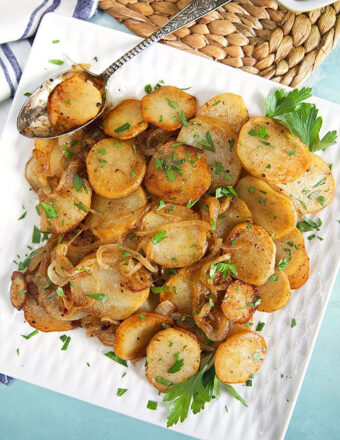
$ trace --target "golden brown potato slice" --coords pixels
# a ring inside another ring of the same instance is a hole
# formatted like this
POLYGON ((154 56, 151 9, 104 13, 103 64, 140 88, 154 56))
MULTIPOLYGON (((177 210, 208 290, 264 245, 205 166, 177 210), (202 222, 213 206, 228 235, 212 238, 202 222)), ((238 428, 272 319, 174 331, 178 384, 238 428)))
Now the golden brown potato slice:
POLYGON ((181 269, 178 273, 174 275, 169 279, 165 285, 168 288, 160 293, 160 301, 170 300, 176 307, 179 312, 185 314, 192 314, 192 300, 193 290, 191 278, 191 273, 190 269, 181 269))
POLYGON ((225 240, 226 251, 231 254, 231 260, 237 270, 237 275, 233 274, 234 277, 248 283, 253 284, 258 286, 264 284, 269 277, 274 272, 275 258, 275 244, 265 230, 261 227, 257 225, 252 225, 248 223, 241 223, 233 228, 225 240))
POLYGON ((238 333, 229 338, 218 347, 215 356, 215 368, 218 379, 222 382, 231 384, 236 383, 242 383, 249 379, 249 377, 257 372, 264 360, 267 348, 264 338, 257 333, 250 331, 238 333))
POLYGON ((151 238, 147 240, 143 247, 146 253, 146 257, 158 264, 167 267, 183 267, 191 265, 202 258, 206 251, 208 245, 207 238, 207 229, 202 222, 194 220, 187 220, 163 225, 159 231, 154 234, 151 238))
POLYGON ((200 215, 185 206, 172 204, 165 204, 163 200, 163 203, 159 202, 159 206, 154 206, 151 210, 144 215, 140 223, 140 229, 144 231, 152 231, 167 223, 174 222, 182 220, 193 220, 195 219, 200 220, 200 215))
POLYGON ((303 215, 317 212, 325 208, 332 200, 335 194, 335 182, 331 171, 328 164, 320 157, 318 155, 311 153, 311 162, 306 172, 296 180, 294 182, 283 184, 277 184, 277 189, 290 197, 299 215, 303 215))
POLYGON ((239 135, 237 145, 237 153, 241 161, 243 166, 250 174, 264 179, 272 183, 285 183, 292 182, 304 174, 310 164, 311 156, 310 152, 305 144, 296 136, 291 134, 288 129, 281 124, 272 119, 264 117, 253 117, 242 128, 239 135))
POLYGON ((236 153, 234 146, 237 135, 231 126, 217 119, 214 119, 207 116, 199 116, 189 121, 187 126, 183 126, 178 137, 178 141, 204 150, 205 156, 210 169, 211 179, 211 191, 215 191, 218 187, 222 187, 228 185, 234 185, 238 180, 241 170, 241 163, 236 153))
POLYGON ((159 294, 154 294, 150 292, 149 296, 148 297, 144 303, 136 310, 136 314, 143 313, 145 312, 150 313, 155 312, 155 311, 158 306, 160 302, 159 294))
POLYGON ((266 283, 261 286, 258 286, 258 293, 260 297, 261 301, 258 310, 263 312, 270 313, 278 310, 282 308, 289 302, 291 294, 290 289, 290 285, 287 276, 283 270, 280 274, 276 269, 273 275, 269 277, 266 283))
POLYGON ((143 120, 169 131, 175 130, 181 127, 186 121, 194 116, 196 110, 197 102, 196 98, 173 86, 162 86, 155 91, 147 95, 142 98, 142 110, 143 120))
POLYGON ((232 323, 231 321, 227 337, 229 338, 230 337, 236 334, 241 332, 250 331, 253 324, 254 323, 250 322, 244 324, 232 323))
POLYGON ((81 222, 86 216, 91 206, 92 189, 86 179, 82 179, 83 183, 83 186, 78 192, 75 187, 67 188, 63 188, 59 191, 53 192, 51 196, 44 193, 39 194, 41 219, 40 219, 41 231, 50 231, 53 233, 58 234, 67 232, 71 230, 81 222))
POLYGON ((43 332, 64 331, 71 330, 78 325, 76 322, 56 319, 45 310, 38 302, 36 298, 28 297, 25 303, 24 308, 24 316, 26 321, 33 327, 43 332))
POLYGON ((117 329, 114 347, 114 351, 121 359, 132 360, 145 356, 147 346, 153 336, 164 328, 173 325, 173 321, 170 317, 156 313, 144 313, 143 314, 133 315, 123 321, 117 329))
POLYGON ((25 170, 25 177, 32 189, 36 192, 40 189, 48 186, 49 184, 43 167, 38 161, 34 154, 26 163, 25 170))
POLYGON ((218 237, 226 238, 229 233, 237 224, 246 222, 253 223, 252 215, 244 201, 237 197, 234 197, 231 201, 229 206, 223 213, 219 214, 218 218, 216 222, 216 230, 215 232, 218 237))
POLYGON ((102 105, 102 99, 100 91, 88 79, 86 74, 82 73, 78 73, 58 84, 49 96, 47 105, 49 118, 52 125, 62 126, 68 129, 83 125, 97 115, 102 105))
POLYGON ((229 93, 223 93, 212 98, 199 108, 197 114, 198 116, 202 115, 212 117, 220 120, 230 125, 237 134, 245 123, 248 119, 248 111, 243 100, 241 96, 235 94, 229 93))
POLYGON ((166 392, 169 388, 169 384, 175 384, 183 382, 197 373, 200 365, 200 347, 197 341, 187 332, 180 329, 169 328, 161 331, 154 335, 146 349, 147 361, 146 372, 146 376, 149 382, 161 392, 166 392))
POLYGON ((210 185, 211 179, 207 163, 204 154, 194 147, 177 143, 170 142, 158 148, 152 157, 148 165, 145 177, 145 184, 148 190, 153 194, 168 202, 174 202, 178 204, 185 204, 200 197, 206 192, 210 185))
MULTIPOLYGON (((76 266, 72 280, 71 293, 75 305, 81 306, 86 311, 95 317, 100 318, 108 317, 113 320, 118 320, 125 319, 137 310, 147 298, 149 294, 149 287, 146 287, 142 290, 133 289, 129 284, 129 280, 121 273, 119 262, 114 263, 108 267, 99 267, 98 263, 93 261, 93 256, 89 256, 84 259, 76 266), (92 263, 87 267, 89 259, 92 259, 92 263), (87 295, 95 295, 94 298, 87 295)), ((146 285, 150 284, 150 273, 143 268, 139 272, 139 277, 146 285)))
POLYGON ((123 139, 124 140, 133 138, 147 129, 148 125, 143 119, 141 108, 141 101, 134 99, 125 99, 107 114, 102 124, 103 131, 109 136, 119 139, 123 139))
POLYGON ((240 198, 246 202, 255 223, 261 226, 274 238, 279 238, 293 230, 296 226, 297 218, 293 204, 290 199, 274 189, 262 179, 250 176, 245 176, 237 184, 235 188, 240 198))
POLYGON ((283 261, 288 262, 284 270, 285 274, 288 276, 296 271, 300 265, 304 263, 306 253, 304 239, 302 233, 296 228, 290 232, 286 235, 282 236, 280 239, 274 240, 276 247, 276 263, 283 261))
POLYGON ((147 199, 144 191, 140 186, 138 189, 126 197, 117 199, 107 199, 96 194, 93 195, 91 207, 92 211, 87 218, 85 222, 86 227, 92 230, 93 233, 98 237, 102 239, 109 239, 117 236, 125 232, 136 224, 144 212, 147 199))
POLYGON ((221 309, 223 313, 229 321, 242 324, 249 321, 253 315, 259 303, 258 299, 259 299, 256 288, 250 284, 237 280, 232 282, 231 282, 227 288, 224 298, 221 305, 221 309))
POLYGON ((291 289, 297 289, 303 285, 305 284, 309 277, 309 258, 307 253, 305 250, 304 256, 304 260, 294 272, 288 275, 288 279, 290 284, 291 289))
POLYGON ((11 284, 10 288, 11 300, 12 305, 18 310, 21 310, 25 303, 27 298, 27 283, 24 274, 18 271, 14 271, 11 276, 11 284))
POLYGON ((92 187, 97 194, 110 199, 115 199, 125 197, 137 190, 143 179, 146 168, 145 158, 130 142, 117 140, 112 138, 105 138, 95 144, 91 149, 86 159, 88 176, 92 187))

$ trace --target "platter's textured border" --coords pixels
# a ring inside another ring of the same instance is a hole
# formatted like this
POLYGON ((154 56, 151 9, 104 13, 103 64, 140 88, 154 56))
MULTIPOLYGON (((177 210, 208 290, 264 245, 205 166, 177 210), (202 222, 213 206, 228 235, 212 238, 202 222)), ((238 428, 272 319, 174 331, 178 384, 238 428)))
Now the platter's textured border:
MULTIPOLYGON (((37 198, 29 188, 24 177, 24 167, 32 152, 33 141, 18 134, 15 118, 26 99, 24 92, 32 91, 50 76, 69 69, 73 62, 91 63, 91 70, 98 73, 139 41, 137 37, 83 21, 48 13, 42 21, 27 62, 0 143, 0 199, 4 208, 0 216, 0 371, 4 374, 164 427, 166 426, 166 405, 153 387, 145 380, 144 359, 126 368, 104 356, 111 347, 105 347, 93 338, 87 338, 82 329, 76 329, 69 333, 71 341, 67 351, 61 351, 60 333, 40 333, 26 341, 21 335, 28 335, 33 330, 24 320, 23 313, 15 310, 11 304, 8 291, 11 272, 17 267, 12 261, 18 253, 22 258, 27 252, 26 245, 31 243, 33 225, 39 225, 39 218, 35 209, 37 198), (148 399, 159 402, 157 411, 151 411, 146 407, 148 399), (65 60, 64 65, 57 66, 47 62, 51 57, 65 60), (118 387, 128 388, 123 397, 116 396, 118 387), (27 211, 25 219, 17 221, 22 212, 23 203, 27 211), (52 42, 56 37, 61 41, 56 46, 52 42)), ((272 314, 255 312, 254 327, 261 321, 267 323, 261 333, 267 341, 268 349, 266 360, 254 380, 253 387, 235 386, 247 403, 248 409, 223 391, 220 399, 214 399, 200 415, 190 415, 184 423, 175 426, 175 430, 203 440, 281 440, 284 436, 307 366, 338 268, 340 246, 339 233, 340 191, 330 206, 313 217, 323 219, 320 234, 324 238, 322 242, 316 239, 306 243, 310 258, 311 276, 305 286, 295 292, 285 308, 272 314), (298 322, 295 328, 290 327, 292 318, 298 322)), ((108 84, 109 103, 115 105, 123 99, 133 97, 141 98, 145 94, 144 86, 149 83, 153 85, 162 79, 165 83, 184 88, 190 87, 190 93, 197 97, 200 105, 219 92, 230 92, 242 95, 251 116, 264 114, 264 96, 281 86, 268 80, 165 46, 156 45, 129 61, 116 72, 108 84)), ((323 134, 340 126, 340 106, 317 98, 313 98, 323 118, 323 134)), ((338 186, 340 181, 340 164, 337 158, 339 145, 330 148, 321 154, 328 163, 333 163, 333 173, 338 186)))
MULTIPOLYGON (((297 88, 323 61, 334 48, 340 36, 340 0, 326 7, 305 13, 296 14, 283 8, 274 0, 234 0, 234 1, 164 38, 163 42, 168 45, 200 55, 286 85, 297 88)), ((123 23, 133 32, 142 37, 147 37, 168 21, 174 15, 192 0, 170 0, 166 1, 140 0, 100 0, 99 7, 123 23)))

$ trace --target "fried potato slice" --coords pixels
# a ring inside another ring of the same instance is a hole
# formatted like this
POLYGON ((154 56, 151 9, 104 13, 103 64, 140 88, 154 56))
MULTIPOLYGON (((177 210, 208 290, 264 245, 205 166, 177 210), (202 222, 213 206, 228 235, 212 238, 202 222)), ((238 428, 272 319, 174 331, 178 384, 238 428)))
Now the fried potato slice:
POLYGON ((159 197, 167 202, 175 202, 178 204, 184 204, 202 196, 210 186, 211 180, 209 169, 204 155, 196 148, 186 145, 169 142, 160 147, 156 150, 149 163, 147 169, 144 182, 149 192, 159 197))
POLYGON ((218 119, 230 125, 237 134, 245 123, 248 119, 248 111, 243 100, 241 96, 235 94, 229 93, 223 93, 212 98, 199 108, 197 114, 199 116, 207 116, 218 119))
POLYGON ((271 313, 276 311, 284 307, 289 301, 291 296, 290 285, 287 276, 284 271, 278 272, 277 268, 273 275, 268 279, 266 283, 261 286, 258 286, 258 293, 260 297, 261 301, 260 305, 258 306, 258 310, 262 312, 271 313))
POLYGON ((32 155, 26 164, 25 169, 25 177, 32 189, 36 192, 40 189, 49 185, 48 181, 42 165, 40 164, 35 155, 32 155))
POLYGON ((191 269, 181 269, 178 273, 174 275, 167 281, 165 285, 168 289, 160 293, 160 301, 170 300, 176 307, 178 312, 185 314, 192 314, 192 300, 193 290, 191 278, 191 269))
POLYGON ((235 383, 242 383, 249 379, 252 374, 255 374, 263 363, 267 348, 264 338, 257 333, 250 331, 246 331, 235 334, 222 343, 217 349, 215 357, 215 366, 216 374, 219 380, 224 383, 234 384, 235 383))
POLYGON ((140 186, 137 190, 125 197, 117 199, 107 199, 96 194, 93 195, 91 207, 93 211, 88 216, 85 222, 85 226, 91 230, 97 237, 103 240, 113 238, 125 232, 134 226, 142 216, 145 210, 145 206, 147 202, 147 198, 143 189, 140 186))
POLYGON ((26 301, 23 309, 24 313, 25 320, 33 327, 43 332, 66 331, 71 330, 79 325, 74 321, 59 320, 55 318, 51 315, 38 303, 37 299, 29 296, 26 301))
POLYGON ((311 161, 309 166, 305 173, 293 182, 284 184, 277 183, 277 189, 290 197, 297 211, 300 216, 310 213, 316 213, 328 206, 332 200, 335 194, 335 182, 331 171, 328 164, 318 155, 311 153, 311 161))
POLYGON ((242 128, 238 138, 236 150, 244 168, 254 176, 262 178, 272 183, 288 183, 294 181, 305 173, 311 161, 311 154, 306 145, 296 136, 291 134, 289 130, 281 124, 270 118, 260 116, 251 118, 242 128))
POLYGON ((151 384, 161 392, 165 392, 170 388, 163 382, 168 381, 173 384, 177 384, 185 381, 197 373, 200 365, 200 347, 196 339, 187 332, 180 329, 169 328, 161 331, 154 335, 147 347, 146 352, 148 361, 146 367, 146 377, 151 384))
POLYGON ((165 267, 183 267, 188 266, 201 259, 205 253, 208 245, 207 238, 207 229, 202 222, 194 220, 187 220, 163 225, 159 231, 151 238, 147 240, 143 247, 146 253, 146 257, 156 263, 165 267))
POLYGON ((297 289, 299 288, 306 283, 309 277, 309 258, 307 253, 305 250, 304 256, 304 260, 294 272, 288 275, 288 279, 290 284, 291 289, 297 289))
POLYGON ((221 309, 223 313, 230 322, 239 323, 241 324, 249 321, 253 315, 257 307, 259 297, 257 293, 257 289, 253 285, 237 280, 230 283, 227 288, 225 295, 221 304, 221 309))
POLYGON ((166 130, 171 131, 175 130, 181 127, 183 122, 193 117, 195 113, 197 104, 196 98, 174 86, 162 86, 150 94, 146 95, 142 98, 142 110, 143 120, 166 130))
POLYGON ((119 141, 112 138, 105 138, 95 144, 91 149, 86 159, 87 170, 90 183, 96 193, 104 197, 111 199, 115 199, 125 197, 137 190, 143 179, 146 168, 145 158, 138 150, 134 148, 131 142, 125 141, 119 141))
MULTIPOLYGON (((118 262, 114 263, 108 267, 99 267, 98 263, 94 260, 94 254, 84 258, 76 267, 72 278, 71 295, 75 305, 80 306, 91 315, 98 318, 103 318, 107 317, 113 320, 118 320, 125 319, 137 310, 147 298, 149 294, 149 287, 137 291, 130 289, 127 283, 129 280, 122 274, 118 262), (102 294, 104 298, 98 297, 98 300, 87 295, 102 294)), ((149 272, 142 268, 139 273, 140 279, 148 284, 151 280, 149 272)))
POLYGON ((287 265, 284 269, 285 274, 288 276, 296 271, 300 265, 304 263, 305 259, 306 250, 303 236, 299 229, 295 228, 290 232, 279 239, 274 240, 276 247, 276 264, 280 261, 287 261, 287 265))
POLYGON ((237 135, 233 128, 224 122, 207 116, 199 116, 189 121, 187 125, 182 127, 178 137, 178 141, 204 150, 205 156, 210 169, 211 179, 211 191, 215 191, 219 187, 229 185, 234 185, 238 180, 241 170, 241 163, 236 153, 234 146, 237 135))
POLYGON ((237 184, 235 188, 240 198, 245 201, 253 217, 254 222, 262 227, 274 238, 279 238, 287 234, 295 228, 297 220, 296 213, 292 202, 289 198, 275 190, 267 183, 263 180, 252 176, 245 176, 237 184))
POLYGON ((62 126, 66 129, 73 128, 84 124, 96 116, 101 108, 102 102, 101 94, 97 87, 89 81, 87 76, 84 72, 80 72, 63 81, 54 88, 48 99, 47 107, 49 119, 52 125, 62 126))
POLYGON ((126 99, 121 102, 106 115, 102 124, 103 131, 109 136, 119 139, 125 140, 133 138, 147 129, 148 125, 143 119, 141 108, 141 101, 134 99, 126 99))
POLYGON ((165 224, 176 221, 183 220, 193 220, 195 219, 200 220, 200 215, 185 206, 172 204, 164 204, 164 206, 161 205, 155 206, 148 212, 144 215, 140 223, 140 229, 144 231, 151 231, 156 229, 165 224))
POLYGON ((63 188, 59 191, 54 192, 50 195, 43 193, 39 194, 41 216, 40 221, 41 231, 50 231, 53 233, 58 234, 65 233, 72 230, 76 226, 86 217, 91 205, 92 190, 86 179, 82 179, 84 187, 77 192, 74 187, 68 188, 63 188))
POLYGON ((18 310, 22 309, 26 301, 27 297, 27 283, 25 277, 23 273, 18 271, 14 271, 11 276, 11 284, 10 288, 11 300, 12 305, 18 310))
POLYGON ((147 346, 153 336, 165 327, 173 325, 173 321, 170 317, 156 313, 145 313, 131 316, 122 322, 118 328, 116 333, 116 337, 114 347, 114 351, 121 359, 132 360, 145 356, 147 346))
POLYGON ((246 222, 253 223, 252 215, 247 206, 245 202, 238 197, 234 197, 231 201, 229 206, 223 213, 219 214, 218 218, 216 222, 216 232, 217 237, 225 238, 229 233, 237 224, 246 222))
POLYGON ((237 275, 233 274, 233 276, 247 283, 253 284, 257 286, 264 284, 274 271, 275 257, 275 244, 265 230, 261 227, 257 225, 252 225, 248 223, 241 223, 233 228, 224 242, 226 251, 231 254, 231 260, 237 270, 237 275))
POLYGON ((232 325, 230 325, 227 337, 228 338, 236 334, 241 332, 250 331, 253 324, 252 322, 248 322, 248 323, 243 324, 233 323, 229 323, 232 325))

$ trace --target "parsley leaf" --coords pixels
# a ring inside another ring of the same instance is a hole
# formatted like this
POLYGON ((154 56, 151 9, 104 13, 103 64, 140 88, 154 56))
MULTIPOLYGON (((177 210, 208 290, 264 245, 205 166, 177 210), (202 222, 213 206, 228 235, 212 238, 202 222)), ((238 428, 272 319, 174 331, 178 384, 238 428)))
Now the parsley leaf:
MULTIPOLYGON (((205 408, 205 404, 211 401, 215 392, 216 397, 220 397, 220 383, 216 376, 214 366, 208 367, 209 361, 199 372, 189 379, 178 384, 172 385, 165 395, 163 401, 171 402, 169 409, 169 415, 167 421, 167 428, 179 422, 180 420, 182 422, 187 418, 190 408, 195 415, 205 408)), ((244 400, 231 385, 223 384, 228 392, 235 398, 240 401, 243 405, 248 406, 244 400)))
POLYGON ((266 117, 272 118, 289 113, 295 112, 303 101, 311 97, 313 95, 311 94, 312 88, 305 88, 299 89, 295 89, 290 92, 286 95, 285 91, 284 89, 280 89, 268 95, 265 102, 266 113, 266 117))
POLYGON ((281 122, 288 127, 290 131, 298 136, 307 146, 312 153, 320 150, 325 150, 336 143, 337 139, 337 132, 333 131, 327 132, 321 140, 319 135, 322 125, 322 117, 318 115, 318 110, 314 104, 302 102, 311 97, 311 88, 294 89, 287 94, 281 89, 272 94, 268 95, 265 103, 266 109, 266 116, 274 119, 281 115, 284 119, 281 122))

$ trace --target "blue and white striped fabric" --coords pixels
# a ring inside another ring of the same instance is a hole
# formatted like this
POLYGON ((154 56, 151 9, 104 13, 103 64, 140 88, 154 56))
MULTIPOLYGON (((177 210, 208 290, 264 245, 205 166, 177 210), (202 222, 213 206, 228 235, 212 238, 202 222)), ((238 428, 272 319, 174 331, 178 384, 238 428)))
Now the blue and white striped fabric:
POLYGON ((33 41, 33 37, 37 29, 44 14, 51 12, 56 12, 63 15, 70 16, 81 19, 86 19, 94 15, 96 11, 98 0, 0 0, 0 102, 14 95, 19 81, 33 41))

